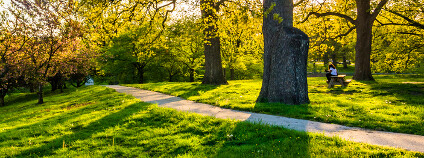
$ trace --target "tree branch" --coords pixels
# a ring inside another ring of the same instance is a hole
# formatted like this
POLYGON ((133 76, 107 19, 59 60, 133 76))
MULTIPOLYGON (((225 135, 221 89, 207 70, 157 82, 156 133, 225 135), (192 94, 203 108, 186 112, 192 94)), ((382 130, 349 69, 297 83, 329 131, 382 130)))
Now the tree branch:
POLYGON ((354 27, 348 28, 350 29, 346 32, 342 34, 336 35, 338 36, 327 38, 322 39, 324 40, 318 41, 311 47, 313 47, 318 46, 325 43, 325 41, 330 40, 334 40, 334 39, 343 37, 349 35, 352 31, 356 29, 356 26, 352 26, 354 27))
POLYGON ((424 37, 424 34, 420 34, 408 32, 397 32, 395 33, 401 34, 414 35, 415 36, 424 37))
POLYGON ((346 20, 355 25, 356 25, 357 21, 352 18, 346 15, 340 13, 332 12, 319 13, 315 12, 310 12, 304 20, 299 23, 303 23, 303 22, 307 21, 310 16, 311 15, 315 15, 317 17, 331 16, 335 16, 346 19, 346 20))
POLYGON ((162 21, 162 25, 164 29, 165 27, 165 22, 167 21, 168 15, 169 13, 174 11, 176 7, 176 0, 171 0, 173 1, 166 5, 170 5, 173 4, 173 6, 171 10, 166 10, 165 17, 164 15, 164 20, 162 21))
POLYGON ((374 21, 380 12, 382 8, 388 1, 389 0, 384 0, 380 1, 380 2, 374 10, 372 14, 371 15, 371 21, 374 21))
POLYGON ((417 22, 407 17, 406 16, 391 10, 389 10, 387 11, 398 16, 402 18, 410 23, 409 26, 413 26, 421 29, 424 29, 424 25, 417 22))
POLYGON ((214 8, 217 10, 215 11, 219 11, 220 6, 223 4, 225 4, 223 3, 229 0, 222 0, 218 1, 216 4, 215 2, 214 8))
POLYGON ((352 32, 352 31, 356 29, 356 26, 352 26, 354 27, 348 28, 350 29, 346 32, 342 34, 338 35, 331 39, 334 39, 346 36, 352 32))
POLYGON ((304 2, 306 1, 304 0, 300 0, 300 1, 294 4, 293 7, 297 7, 298 6, 304 2))

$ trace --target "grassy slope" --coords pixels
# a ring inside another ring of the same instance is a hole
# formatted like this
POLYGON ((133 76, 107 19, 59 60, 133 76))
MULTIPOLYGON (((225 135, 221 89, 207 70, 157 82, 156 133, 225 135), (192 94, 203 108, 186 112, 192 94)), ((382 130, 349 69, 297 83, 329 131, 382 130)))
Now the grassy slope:
POLYGON ((230 81, 228 85, 215 86, 209 85, 202 85, 199 83, 157 83, 126 85, 139 88, 162 92, 191 100, 215 105, 223 107, 248 111, 272 114, 323 122, 327 122, 378 130, 424 135, 424 83, 424 76, 420 75, 375 75, 376 82, 362 82, 352 81, 347 88, 342 88, 338 86, 332 89, 328 89, 324 77, 320 77, 308 78, 310 104, 297 106, 279 104, 261 103, 256 103, 255 101, 260 92, 261 84, 261 80, 250 80, 230 81), (422 82, 419 84, 406 84, 402 82, 422 82))
POLYGON ((329 138, 321 135, 303 133, 276 127, 218 119, 180 112, 171 109, 159 108, 155 105, 140 102, 130 96, 118 93, 113 90, 98 86, 91 86, 78 89, 68 89, 64 94, 48 94, 45 98, 46 103, 41 105, 36 104, 36 97, 31 94, 14 94, 6 99, 8 106, 0 108, 0 157, 138 157, 243 157, 366 157, 370 156, 379 157, 424 157, 424 154, 345 141, 337 138, 329 138))

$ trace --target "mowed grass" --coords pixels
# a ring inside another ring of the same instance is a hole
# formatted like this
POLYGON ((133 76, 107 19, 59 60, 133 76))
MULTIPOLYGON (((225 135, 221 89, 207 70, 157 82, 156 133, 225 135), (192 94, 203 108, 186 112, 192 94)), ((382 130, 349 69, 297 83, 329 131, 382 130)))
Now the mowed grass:
POLYGON ((6 99, 7 106, 0 108, 0 157, 348 157, 424 157, 423 153, 414 152, 345 141, 338 138, 331 138, 318 134, 313 134, 289 130, 279 127, 225 120, 177 111, 172 109, 160 108, 155 105, 141 102, 131 96, 118 93, 111 89, 99 86, 91 86, 78 89, 69 89, 60 94, 52 93, 47 94, 45 98, 46 104, 38 105, 36 95, 23 93, 10 95, 6 99))
POLYGON ((285 105, 277 103, 257 103, 255 102, 259 94, 261 86, 261 80, 249 80, 229 81, 228 85, 215 86, 211 85, 203 85, 200 83, 169 83, 171 82, 159 83, 137 84, 125 85, 129 86, 161 92, 184 98, 198 102, 206 103, 226 108, 277 115, 323 122, 333 123, 376 130, 397 132, 424 135, 424 75, 374 75, 375 81, 359 82, 353 80, 346 89, 338 85, 334 88, 328 90, 325 77, 312 77, 308 78, 308 84, 309 96, 311 103, 304 105, 285 105))

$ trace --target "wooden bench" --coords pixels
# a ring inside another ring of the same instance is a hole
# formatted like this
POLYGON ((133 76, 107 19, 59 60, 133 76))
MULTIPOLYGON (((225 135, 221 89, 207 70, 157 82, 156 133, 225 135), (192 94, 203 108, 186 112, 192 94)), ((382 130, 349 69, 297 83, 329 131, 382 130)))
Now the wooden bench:
POLYGON ((336 85, 341 85, 343 87, 349 86, 347 85, 351 82, 350 78, 349 80, 346 80, 345 77, 347 75, 338 75, 336 76, 331 76, 331 77, 330 81, 326 82, 328 83, 328 88, 333 88, 335 84, 336 85))
POLYGON ((348 85, 351 81, 351 79, 346 79, 348 80, 344 80, 344 85, 347 86, 348 86, 348 85))

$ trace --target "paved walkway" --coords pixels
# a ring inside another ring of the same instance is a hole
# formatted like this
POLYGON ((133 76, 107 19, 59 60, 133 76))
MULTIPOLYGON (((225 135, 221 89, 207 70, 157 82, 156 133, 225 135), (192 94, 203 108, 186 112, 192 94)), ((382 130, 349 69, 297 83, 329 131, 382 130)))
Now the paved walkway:
POLYGON ((160 93, 128 87, 113 85, 109 85, 105 87, 114 88, 118 92, 129 94, 145 102, 152 103, 156 103, 161 107, 168 107, 183 111, 193 112, 218 118, 227 119, 232 119, 253 122, 259 122, 266 124, 281 126, 285 128, 301 131, 323 133, 327 136, 338 136, 345 139, 356 142, 360 142, 372 144, 402 148, 407 150, 424 152, 424 136, 388 132, 376 131, 358 128, 349 127, 338 125, 305 120, 262 114, 226 109, 206 104, 193 102, 194 101, 185 100, 181 98, 160 93))

